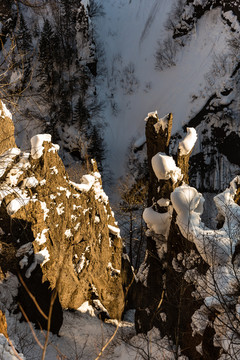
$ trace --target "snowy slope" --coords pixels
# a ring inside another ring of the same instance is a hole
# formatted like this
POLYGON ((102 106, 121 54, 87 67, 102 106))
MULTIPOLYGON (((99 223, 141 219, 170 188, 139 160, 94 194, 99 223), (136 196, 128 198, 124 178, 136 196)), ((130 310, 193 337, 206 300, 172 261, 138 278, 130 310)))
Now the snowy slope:
POLYGON ((180 47, 176 59, 176 65, 161 71, 155 71, 155 54, 158 46, 156 41, 165 39, 168 35, 165 25, 175 0, 147 0, 133 1, 123 0, 117 2, 113 0, 104 0, 104 7, 106 15, 98 19, 95 25, 96 31, 103 43, 105 51, 105 60, 107 75, 100 84, 102 97, 106 100, 105 117, 108 124, 105 137, 109 150, 109 164, 116 178, 124 174, 124 165, 127 148, 132 137, 141 137, 144 132, 144 118, 149 111, 157 110, 160 116, 172 112, 174 117, 173 134, 181 130, 182 126, 188 122, 203 106, 207 100, 226 79, 229 75, 231 67, 225 77, 216 80, 213 87, 209 87, 206 74, 210 71, 215 59, 220 55, 227 53, 227 40, 230 35, 230 30, 221 17, 219 7, 208 12, 198 21, 196 26, 184 41, 185 45, 180 47), (133 73, 125 69, 132 63, 133 73))
MULTIPOLYGON (((143 334, 136 335, 133 321, 134 311, 129 311, 126 315, 126 320, 119 323, 110 322, 104 323, 98 318, 92 307, 88 303, 84 303, 80 309, 74 312, 64 311, 64 319, 63 326, 60 332, 60 337, 50 334, 50 339, 45 358, 46 360, 69 359, 96 360, 100 358, 107 360, 119 359, 120 360, 129 360, 144 359, 147 353, 153 358, 158 358, 160 352, 165 360, 175 360, 175 347, 167 337, 161 338, 158 330, 154 327, 147 335, 143 334), (102 348, 109 342, 104 351, 101 354, 102 348)), ((18 322, 15 316, 10 316, 8 319, 10 337, 14 342, 15 347, 23 350, 25 358, 21 358, 21 360, 40 360, 42 351, 35 341, 28 324, 18 322)), ((34 331, 40 343, 44 343, 44 334, 38 330, 34 331)), ((187 360, 186 356, 180 356, 180 349, 179 352, 179 360, 187 360)), ((15 360, 15 358, 11 358, 8 360, 15 360)))

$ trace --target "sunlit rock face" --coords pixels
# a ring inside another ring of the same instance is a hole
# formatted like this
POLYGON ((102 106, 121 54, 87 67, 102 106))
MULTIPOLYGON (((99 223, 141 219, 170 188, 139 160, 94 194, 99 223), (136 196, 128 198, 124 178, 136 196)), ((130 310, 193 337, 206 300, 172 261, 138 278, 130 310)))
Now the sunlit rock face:
MULTIPOLYGON (((1 172, 0 198, 1 202, 0 213, 1 241, 2 245, 1 260, 0 266, 4 272, 10 271, 19 275, 19 279, 27 285, 27 289, 33 293, 45 313, 48 314, 50 299, 57 295, 54 305, 52 331, 58 332, 62 319, 61 311, 66 308, 77 309, 84 301, 88 300, 94 304, 109 317, 120 319, 123 311, 124 303, 121 267, 122 243, 120 232, 109 204, 107 196, 102 188, 101 176, 93 159, 89 164, 89 173, 82 176, 81 183, 77 184, 70 181, 58 153, 59 146, 52 144, 49 134, 40 134, 31 139, 31 152, 22 152, 16 147, 5 151, 1 156, 2 167, 1 172)), ((30 320, 40 322, 41 326, 46 326, 46 319, 42 318, 34 307, 27 291, 21 286, 19 292, 19 302, 27 313, 30 320)))
POLYGON ((3 102, 0 101, 0 152, 1 154, 11 148, 16 147, 14 133, 14 126, 12 120, 12 116, 3 102))

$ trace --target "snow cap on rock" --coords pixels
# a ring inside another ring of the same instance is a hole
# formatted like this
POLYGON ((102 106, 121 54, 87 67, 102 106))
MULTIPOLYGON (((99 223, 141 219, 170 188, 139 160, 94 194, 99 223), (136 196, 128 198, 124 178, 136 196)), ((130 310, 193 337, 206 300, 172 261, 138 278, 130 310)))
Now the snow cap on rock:
POLYGON ((179 143, 179 147, 180 155, 187 155, 190 153, 194 146, 196 142, 197 138, 197 133, 195 129, 193 128, 188 128, 187 126, 187 134, 183 140, 179 143))
POLYGON ((158 152, 152 159, 152 167, 155 174, 159 181, 160 180, 167 180, 171 178, 174 183, 178 182, 177 181, 182 179, 181 169, 180 168, 176 166, 176 164, 174 160, 171 156, 168 156, 164 153, 158 152))
POLYGON ((37 159, 41 157, 43 153, 44 148, 43 146, 43 142, 51 142, 51 135, 49 134, 38 134, 40 135, 36 135, 31 138, 31 157, 32 155, 33 159, 37 159))

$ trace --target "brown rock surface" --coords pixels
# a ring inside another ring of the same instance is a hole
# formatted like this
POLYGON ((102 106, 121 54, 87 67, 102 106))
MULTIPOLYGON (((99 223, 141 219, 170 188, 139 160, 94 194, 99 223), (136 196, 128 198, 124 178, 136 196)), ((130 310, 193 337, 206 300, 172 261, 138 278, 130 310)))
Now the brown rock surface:
POLYGON ((7 323, 6 318, 2 311, 0 309, 0 333, 4 335, 7 339, 8 338, 7 327, 7 323))
MULTIPOLYGON (((43 156, 36 156, 20 152, 14 156, 11 163, 3 169, 2 182, 0 186, 0 192, 2 200, 0 210, 1 244, 7 250, 0 255, 0 266, 4 272, 10 271, 15 274, 20 273, 27 287, 41 305, 46 315, 48 311, 53 289, 57 290, 56 311, 55 317, 59 316, 60 321, 54 324, 52 330, 58 332, 62 317, 59 307, 64 308, 77 309, 83 302, 88 301, 113 318, 120 319, 124 308, 124 300, 121 269, 122 251, 122 242, 119 231, 109 204, 108 199, 102 188, 101 177, 97 169, 96 161, 92 160, 90 173, 82 177, 82 181, 79 185, 70 181, 63 164, 57 153, 57 147, 48 141, 43 141, 43 156), (12 249, 9 259, 5 256, 8 248, 12 249), (42 305, 42 297, 46 298, 42 305)), ((19 300, 24 309, 31 319, 38 316, 28 295, 22 286, 19 292, 19 300), (29 315, 28 311, 36 313, 29 315)), ((34 319, 45 327, 43 319, 34 319)))
MULTIPOLYGON (((146 278, 145 285, 139 281, 136 286, 136 290, 139 295, 135 300, 137 308, 136 313, 136 327, 139 332, 147 332, 154 326, 159 328, 162 336, 167 335, 175 344, 183 349, 183 353, 191 359, 202 359, 201 355, 196 351, 196 347, 200 342, 199 336, 192 337, 191 317, 201 302, 196 301, 191 295, 195 287, 187 283, 184 278, 185 268, 178 272, 176 266, 172 266, 179 253, 184 254, 186 259, 191 257, 191 254, 196 254, 196 259, 192 266, 197 266, 200 271, 205 272, 207 268, 202 260, 200 261, 197 250, 194 244, 190 242, 181 235, 176 222, 176 212, 173 210, 170 228, 167 238, 160 234, 157 234, 152 231, 148 230, 147 249, 145 260, 143 266, 148 269, 146 278)), ((162 198, 170 200, 170 195, 176 187, 188 182, 188 161, 191 154, 180 156, 180 153, 175 157, 177 166, 181 169, 182 177, 183 178, 174 183, 171 178, 167 180, 158 180, 153 170, 151 161, 152 157, 159 152, 169 155, 169 142, 171 134, 172 120, 172 116, 170 113, 166 118, 168 121, 168 125, 161 126, 157 115, 148 117, 146 125, 146 132, 147 148, 150 176, 148 206, 151 206, 157 213, 164 213, 169 210, 167 206, 158 206, 157 201, 162 198)))
POLYGON ((6 151, 11 148, 16 147, 15 139, 14 134, 14 126, 11 117, 11 115, 1 100, 0 102, 0 154, 4 153, 6 151))

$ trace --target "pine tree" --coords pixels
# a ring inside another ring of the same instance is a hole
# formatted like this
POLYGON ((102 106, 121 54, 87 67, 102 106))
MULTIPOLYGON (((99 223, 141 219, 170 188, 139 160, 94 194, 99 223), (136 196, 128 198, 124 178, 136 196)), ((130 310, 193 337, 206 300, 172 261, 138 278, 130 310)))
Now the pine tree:
POLYGON ((23 15, 21 13, 19 21, 19 25, 16 32, 16 47, 17 51, 16 56, 16 62, 15 64, 17 68, 21 69, 22 76, 21 80, 21 84, 16 84, 20 86, 18 86, 18 90, 23 90, 27 85, 29 83, 30 77, 32 73, 32 52, 33 46, 32 41, 32 37, 24 19, 23 15))
POLYGON ((75 50, 75 46, 74 46, 76 30, 75 28, 76 16, 76 5, 74 5, 74 1, 72 0, 62 0, 61 3, 60 15, 61 17, 61 27, 59 30, 62 38, 62 42, 65 59, 69 67, 70 63, 70 59, 72 59, 72 56, 75 50))
POLYGON ((40 75, 44 78, 46 78, 47 82, 52 85, 53 78, 54 62, 55 48, 54 43, 55 37, 50 22, 47 20, 45 20, 42 33, 41 35, 39 49, 39 59, 41 64, 40 67, 40 75))
POLYGON ((19 28, 17 31, 16 41, 19 51, 25 54, 29 52, 32 48, 32 37, 27 26, 23 16, 21 13, 20 17, 19 28))
POLYGON ((97 162, 98 167, 101 172, 103 169, 103 164, 102 164, 105 157, 104 141, 99 130, 96 125, 93 125, 91 131, 90 136, 91 142, 88 148, 88 153, 90 157, 94 158, 97 162))
POLYGON ((74 116, 73 114, 74 121, 78 123, 79 127, 80 130, 84 128, 87 124, 89 117, 89 112, 83 101, 82 97, 80 96, 75 107, 74 112, 74 116))
POLYGON ((59 111, 58 120, 62 122, 63 123, 67 123, 71 117, 71 105, 67 98, 63 96, 61 100, 59 111))

